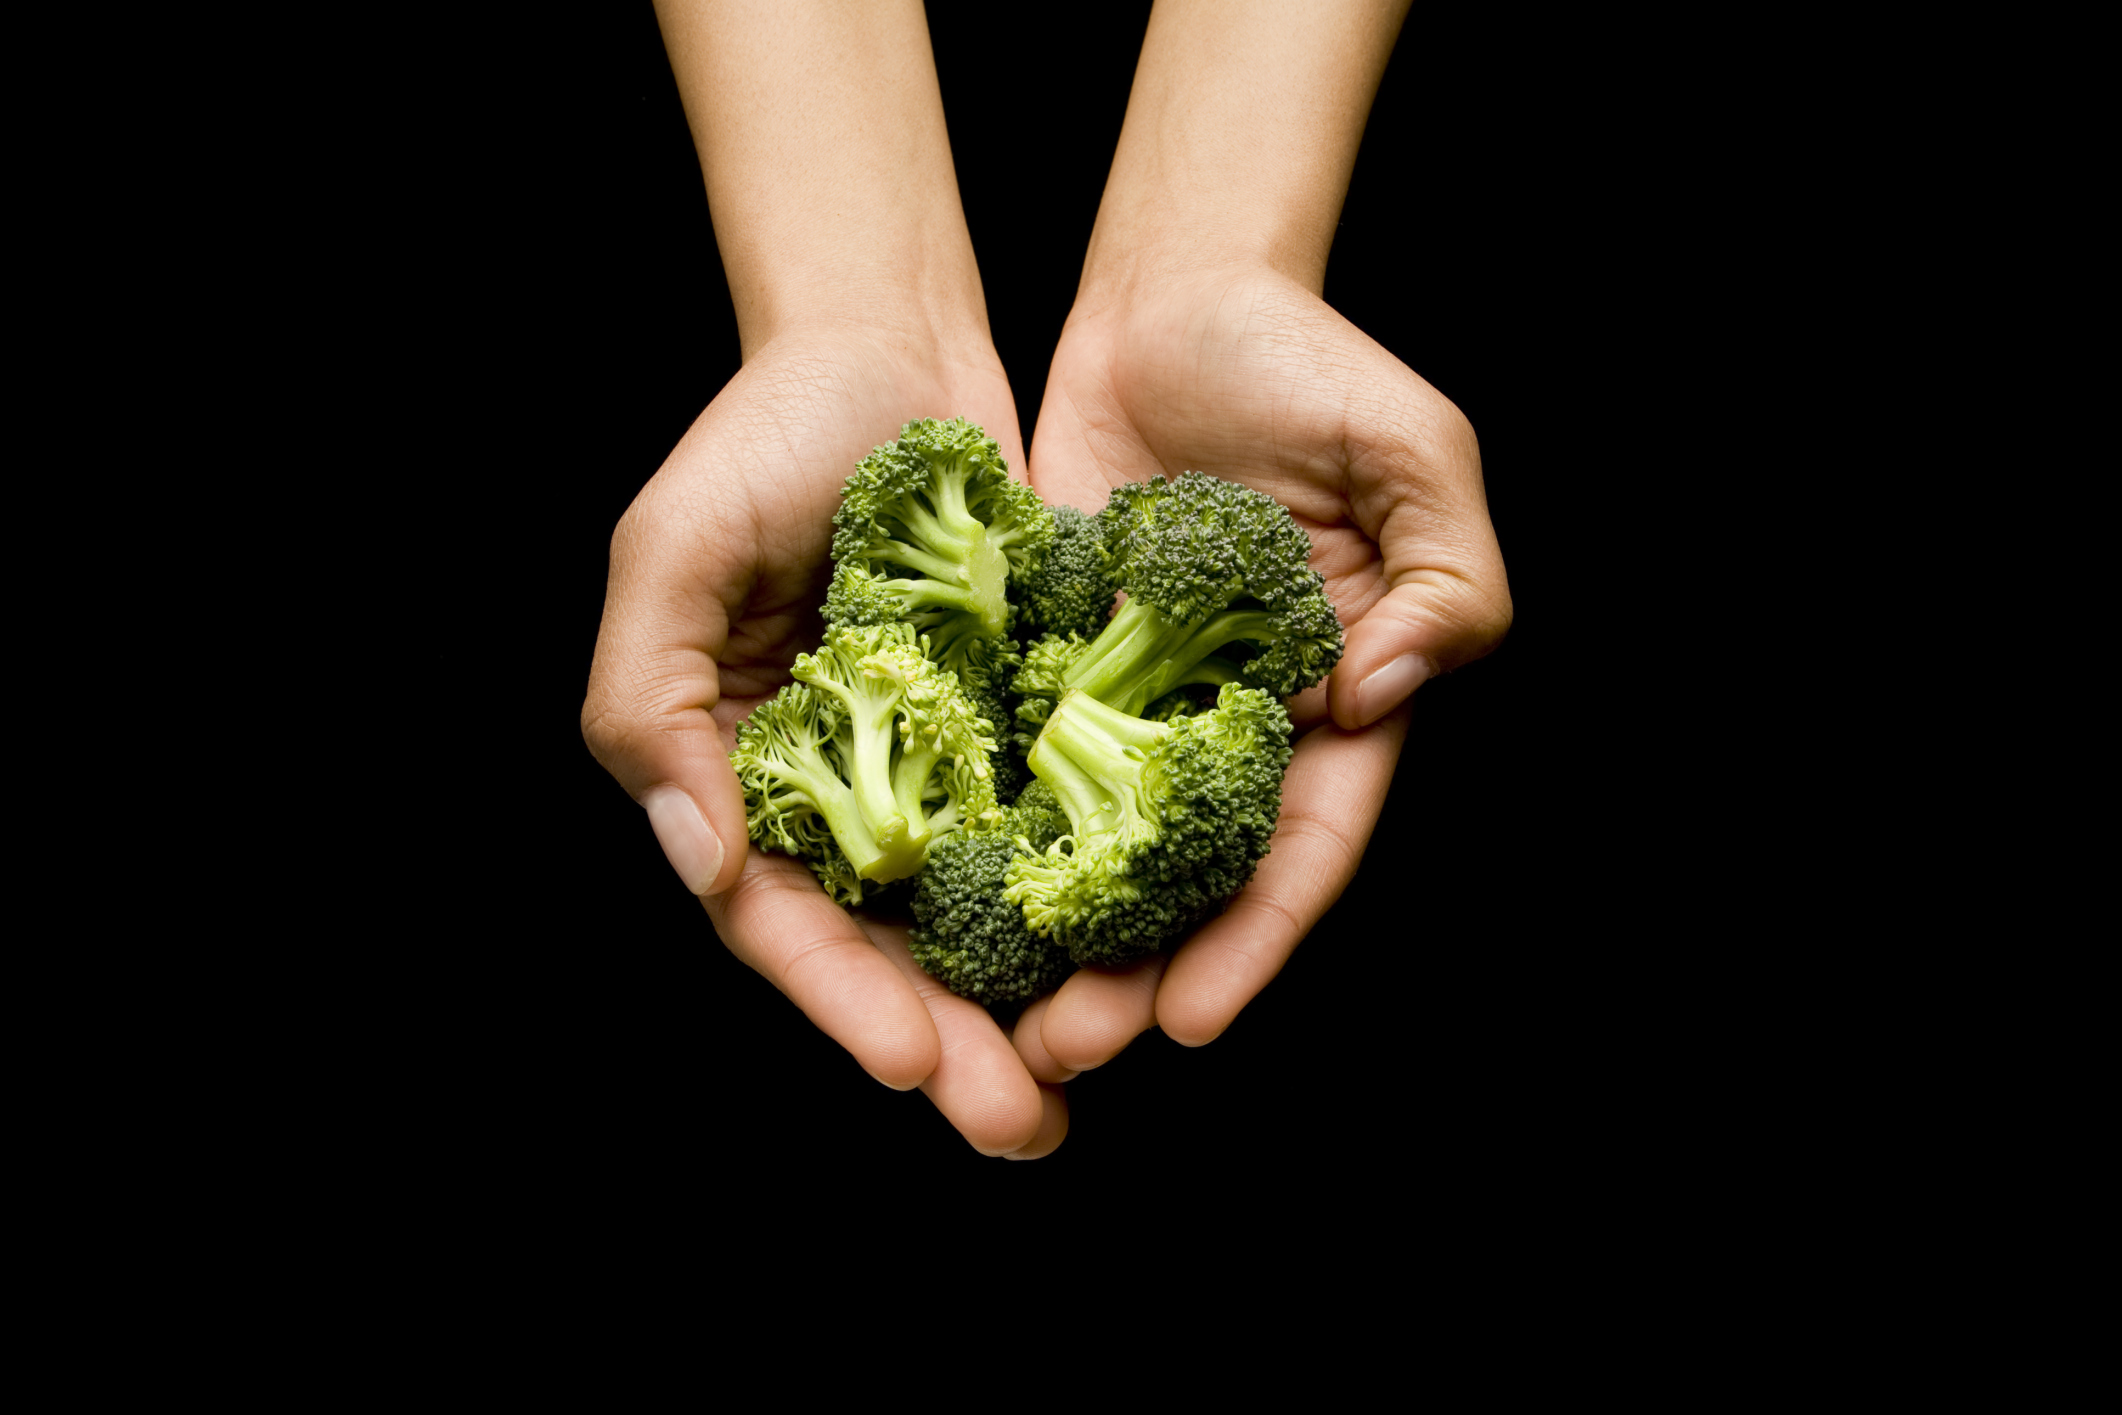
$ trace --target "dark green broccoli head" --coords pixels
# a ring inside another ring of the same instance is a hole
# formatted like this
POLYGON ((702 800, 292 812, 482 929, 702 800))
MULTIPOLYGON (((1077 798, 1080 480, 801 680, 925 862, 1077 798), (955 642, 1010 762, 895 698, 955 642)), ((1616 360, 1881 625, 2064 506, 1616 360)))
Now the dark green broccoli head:
POLYGON ((1049 788, 1034 781, 994 829, 957 832, 931 847, 928 864, 917 879, 912 904, 915 923, 910 950, 921 967, 956 994, 989 1005, 1027 1000, 1057 986, 1075 966, 1062 946, 1031 931, 1021 908, 1004 897, 1005 876, 1014 855, 1040 853, 1068 829, 1068 820, 1049 788))
POLYGON ((1178 620, 1199 620, 1246 599, 1277 613, 1321 591, 1323 580, 1309 568, 1311 540, 1280 503, 1261 492, 1195 471, 1168 482, 1160 476, 1115 487, 1099 518, 1113 578, 1134 599, 1143 599, 1178 620))
POLYGON ((1088 640, 1095 637, 1109 618, 1115 594, 1114 583, 1108 567, 1103 522, 1068 505, 1051 507, 1055 525, 1055 539, 1040 568, 1029 578, 1021 597, 1030 632, 1060 635, 1077 634, 1088 640))
POLYGON ((1225 684, 1213 709, 1156 723, 1131 716, 1082 693, 1070 693, 1048 718, 1028 762, 1063 805, 1071 830, 1040 853, 1019 852, 1008 868, 1006 897, 1021 906, 1032 930, 1059 939, 1078 963, 1117 963, 1165 947, 1241 889, 1267 852, 1279 812, 1282 778, 1290 756, 1290 721, 1281 703, 1260 690, 1225 684))
POLYGON ((1019 643, 1009 639, 966 639, 955 655, 936 659, 955 672, 977 716, 988 724, 988 734, 999 743, 989 762, 997 801, 1006 804, 1013 803, 1030 777, 1022 757, 1029 744, 1017 745, 1011 736, 1017 698, 1012 685, 1025 660, 1019 643))
POLYGON ((1284 698, 1325 678, 1342 654, 1343 633, 1320 576, 1309 567, 1310 540, 1273 497, 1191 471, 1169 483, 1162 478, 1116 487, 1099 518, 1109 573, 1129 598, 1098 633, 1090 651, 1069 664, 1060 682, 1133 714, 1181 685, 1238 682, 1284 698))
POLYGON ((936 638, 939 649, 948 649, 959 636, 1000 637, 1008 631, 1014 614, 1009 591, 1022 588, 1040 566, 1054 538, 1054 518, 1029 487, 1011 480, 997 443, 974 424, 954 419, 908 422, 895 442, 875 448, 846 482, 834 523, 833 556, 838 565, 825 609, 828 622, 854 624, 907 622, 936 638))
POLYGON ((968 824, 1000 819, 989 759, 995 748, 991 724, 980 718, 956 677, 924 656, 909 625, 834 628, 816 653, 797 657, 793 682, 740 722, 732 760, 746 794, 749 836, 756 844, 804 858, 840 902, 860 903, 862 879, 883 884, 919 871, 932 840, 968 824))

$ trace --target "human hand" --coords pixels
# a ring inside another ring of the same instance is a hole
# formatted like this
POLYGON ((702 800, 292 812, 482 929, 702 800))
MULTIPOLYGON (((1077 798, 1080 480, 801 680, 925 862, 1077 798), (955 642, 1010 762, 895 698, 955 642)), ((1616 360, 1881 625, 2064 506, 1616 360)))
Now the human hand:
POLYGON ((729 948, 783 991, 872 1076, 898 1090, 920 1085, 972 1145, 987 1153, 1034 1157, 1058 1144, 1067 1122, 1059 1095, 1035 1084, 987 1013, 943 992, 917 971, 898 932, 850 918, 794 859, 747 849, 743 795, 728 758, 737 721, 786 683, 795 654, 817 646, 838 493, 857 461, 913 418, 964 416, 984 427, 1015 466, 1023 463, 1014 405, 989 333, 980 281, 960 203, 920 0, 849 5, 657 0, 657 14, 701 163, 744 356, 743 368, 710 404, 623 517, 613 539, 607 597, 582 723, 591 750, 646 810, 659 842, 729 948), (803 101, 791 102, 782 75, 803 74, 803 101))
POLYGON ((1347 652, 1329 681, 1292 701, 1296 743, 1272 851, 1228 909, 1173 952, 1121 970, 1082 970, 1020 1020, 1015 1037, 1032 1075, 1053 1083, 1105 1062, 1152 1024, 1187 1046, 1213 1041, 1277 972, 1353 875, 1383 803, 1409 722, 1406 700, 1427 678, 1489 652, 1506 633, 1512 609, 1499 550, 1487 511, 1474 432, 1456 407, 1297 280, 1259 263, 1184 272, 1160 269, 1152 279, 1118 289, 1089 279, 1054 358, 1031 456, 1032 478, 1045 499, 1096 511, 1114 484, 1195 469, 1272 494, 1304 525, 1347 635, 1347 652))
POLYGON ((989 1014, 938 987, 911 962, 901 929, 855 920, 829 899, 806 866, 786 856, 747 849, 743 793, 728 759, 736 722, 786 684, 795 654, 816 647, 830 562, 831 521, 843 482, 858 460, 914 416, 967 417, 989 430, 1014 466, 1023 458, 1008 384, 990 349, 957 362, 936 357, 928 331, 839 329, 794 332, 766 343, 707 408, 623 517, 613 538, 607 596, 582 722, 591 751, 645 809, 665 852, 730 949, 785 993, 872 1076, 897 1090, 919 1085, 977 1150, 1028 1159, 1052 1150, 1066 1132, 1066 1108, 1057 1088, 1037 1086, 989 1014))

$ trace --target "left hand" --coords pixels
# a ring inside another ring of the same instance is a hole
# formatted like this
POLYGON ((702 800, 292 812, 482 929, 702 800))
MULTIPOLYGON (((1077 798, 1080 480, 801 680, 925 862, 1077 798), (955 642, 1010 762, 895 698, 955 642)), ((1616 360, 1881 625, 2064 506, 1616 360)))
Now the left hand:
POLYGON ((1511 603, 1470 423, 1450 401, 1291 277, 1258 264, 1164 275, 1072 313, 1055 356, 1029 459, 1032 481, 1046 500, 1096 512, 1114 484, 1195 469, 1274 495, 1311 534, 1317 568, 1347 630, 1347 652, 1328 682, 1291 701, 1296 740, 1273 849, 1229 908, 1174 951, 1121 970, 1081 970, 1019 1021, 1016 1044, 1034 1078, 1051 1083, 1105 1062, 1152 1024, 1189 1047, 1213 1041, 1275 974, 1352 877, 1383 804, 1411 715, 1406 699, 1425 680, 1491 651, 1509 628, 1511 603))

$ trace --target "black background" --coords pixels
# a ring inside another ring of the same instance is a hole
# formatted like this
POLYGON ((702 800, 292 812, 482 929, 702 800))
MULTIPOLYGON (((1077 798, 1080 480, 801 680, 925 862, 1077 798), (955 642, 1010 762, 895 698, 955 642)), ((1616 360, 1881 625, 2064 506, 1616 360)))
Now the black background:
MULTIPOLYGON (((401 283, 400 442, 379 482, 395 518, 388 676, 409 745, 377 790, 393 795, 383 868, 415 881, 419 899, 386 921, 363 969, 380 1007, 373 1055, 411 1101, 379 1121, 412 1172, 434 1157, 483 1157, 479 1173, 570 1174, 601 1197, 821 1175, 948 1190, 968 1203, 1154 1201, 1185 1186, 1396 1184, 1444 1162, 1467 1188, 1506 1192, 1561 1164, 1584 1166, 1615 1135, 1617 1092, 1640 1119, 1652 1068, 1635 1023, 1672 976, 1665 956, 1640 944, 1685 911, 1634 826, 1658 790, 1637 756, 1643 738, 1678 729, 1684 700, 1616 689, 1615 662, 1642 651, 1636 565, 1665 523, 1637 514, 1690 451, 1684 415, 1652 443, 1615 432, 1652 385, 1693 356, 1694 305, 1672 276, 1701 207, 1671 197, 1715 135, 1675 120, 1670 86, 1640 97, 1597 60, 1631 42, 1590 22, 1535 31, 1499 14, 1412 16, 1379 93, 1327 272, 1326 299, 1459 404, 1475 426, 1519 618, 1499 652, 1423 688, 1387 808, 1355 883, 1277 979, 1216 1044, 1190 1052, 1152 1033, 1071 1087, 1073 1130, 1060 1152, 1031 1166, 975 1156, 921 1095, 886 1092, 723 947, 664 862, 642 813, 588 756, 577 727, 615 520, 738 362, 736 333, 692 145, 647 4, 514 23, 415 65, 406 101, 420 112, 374 241, 401 283)), ((929 6, 960 186, 1027 443, 1119 129, 1147 5, 1079 6, 1006 30, 992 7, 929 6)))

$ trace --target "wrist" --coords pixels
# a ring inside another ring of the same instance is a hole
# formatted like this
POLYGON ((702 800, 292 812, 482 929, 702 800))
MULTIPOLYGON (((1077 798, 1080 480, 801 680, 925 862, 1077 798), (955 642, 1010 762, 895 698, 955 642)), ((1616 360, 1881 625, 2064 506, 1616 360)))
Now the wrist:
POLYGON ((1168 309, 1209 300, 1237 285, 1263 281, 1299 285, 1317 295, 1319 287, 1257 248, 1217 248, 1152 240, 1133 245, 1109 240, 1101 246, 1094 240, 1067 324, 1114 325, 1154 305, 1168 309))
POLYGON ((978 269, 961 218, 954 205, 926 225, 930 232, 940 228, 954 240, 918 239, 914 234, 925 224, 912 216, 883 231, 873 231, 865 246, 825 237, 786 242, 769 251, 758 241, 724 240, 723 252, 745 360, 769 344, 837 331, 911 336, 925 347, 959 353, 993 350, 978 269))
POLYGON ((1119 143, 1079 288, 1097 304, 1176 276, 1250 267, 1272 272, 1318 294, 1367 112, 1406 8, 1402 0, 1161 0, 1152 12, 1119 143))
POLYGON ((769 325, 743 329, 743 357, 747 367, 788 357, 826 357, 833 365, 850 369, 867 366, 923 376, 946 390, 1004 377, 983 313, 914 300, 887 300, 879 298, 784 312, 769 325))
POLYGON ((1318 302, 1320 289, 1257 253, 1234 253, 1212 258, 1203 252, 1151 246, 1132 249, 1120 257, 1088 266, 1063 331, 1063 343, 1112 342, 1128 336, 1129 329, 1158 338, 1175 337, 1232 303, 1251 309, 1263 297, 1276 296, 1276 308, 1292 308, 1290 302, 1318 302))

